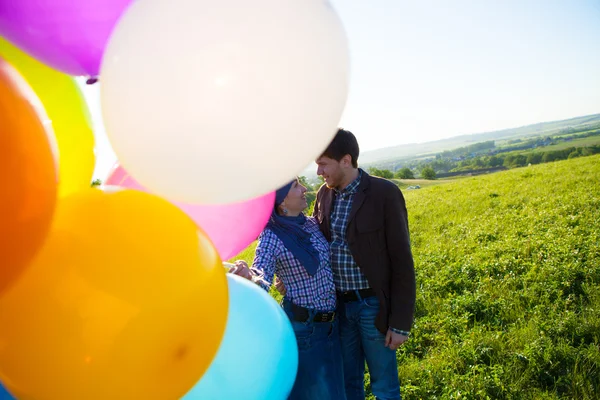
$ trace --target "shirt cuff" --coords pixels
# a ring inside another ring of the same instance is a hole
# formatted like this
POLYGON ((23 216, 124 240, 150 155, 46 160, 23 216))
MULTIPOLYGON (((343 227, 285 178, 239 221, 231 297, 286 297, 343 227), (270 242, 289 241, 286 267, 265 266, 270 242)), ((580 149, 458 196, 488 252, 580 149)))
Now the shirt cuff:
POLYGON ((410 334, 410 332, 397 329, 390 327, 389 328, 392 332, 400 334, 408 337, 410 334))
POLYGON ((271 284, 263 278, 263 275, 261 271, 254 268, 250 268, 250 272, 252 276, 251 279, 252 281, 262 287, 264 290, 269 291, 271 284))

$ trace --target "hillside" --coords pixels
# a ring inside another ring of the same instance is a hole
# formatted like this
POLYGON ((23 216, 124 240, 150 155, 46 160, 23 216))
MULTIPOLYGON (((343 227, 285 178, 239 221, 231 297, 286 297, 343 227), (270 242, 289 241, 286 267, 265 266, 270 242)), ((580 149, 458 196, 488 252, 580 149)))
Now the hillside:
POLYGON ((455 398, 461 393, 470 394, 476 398, 556 398, 595 399, 600 387, 600 183, 600 155, 510 170, 492 175, 465 179, 446 185, 406 192, 419 286, 414 336, 399 355, 405 399, 428 398, 455 398))
MULTIPOLYGON (((600 155, 514 169, 491 175, 466 178, 417 190, 405 190, 418 282, 416 318, 409 342, 398 353, 403 399, 449 399, 453 398, 492 399, 596 399, 600 389, 600 179, 600 155)), ((254 247, 250 246, 240 257, 251 261, 254 247)))
POLYGON ((582 128, 588 126, 593 126, 600 125, 600 114, 579 117, 563 120, 537 123, 532 125, 489 132, 479 133, 468 135, 462 135, 440 140, 423 143, 417 143, 394 146, 365 152, 359 157, 360 165, 366 165, 393 159, 410 159, 469 145, 474 143, 492 140, 500 141, 539 135, 551 135, 570 128, 582 128))

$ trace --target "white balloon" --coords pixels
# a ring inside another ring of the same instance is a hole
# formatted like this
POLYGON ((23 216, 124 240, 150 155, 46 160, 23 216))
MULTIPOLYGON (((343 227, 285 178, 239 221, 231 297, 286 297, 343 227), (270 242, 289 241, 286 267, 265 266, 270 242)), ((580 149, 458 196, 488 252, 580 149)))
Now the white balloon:
POLYGON ((245 200, 274 190, 289 181, 325 149, 335 134, 346 101, 349 76, 349 58, 346 36, 341 22, 327 0, 145 0, 133 2, 116 27, 106 49, 101 69, 101 103, 107 134, 121 164, 139 182, 150 190, 169 199, 191 203, 223 203, 245 200))

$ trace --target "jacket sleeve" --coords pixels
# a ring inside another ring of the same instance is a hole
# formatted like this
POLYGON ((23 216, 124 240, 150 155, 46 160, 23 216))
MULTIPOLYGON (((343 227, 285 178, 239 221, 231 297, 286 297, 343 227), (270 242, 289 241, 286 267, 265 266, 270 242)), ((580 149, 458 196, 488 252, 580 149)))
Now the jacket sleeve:
POLYGON ((410 331, 413 322, 416 297, 416 286, 414 264, 411 250, 406 206, 401 190, 394 185, 387 191, 385 203, 385 233, 391 266, 390 300, 391 306, 389 322, 390 327, 404 331, 410 331))

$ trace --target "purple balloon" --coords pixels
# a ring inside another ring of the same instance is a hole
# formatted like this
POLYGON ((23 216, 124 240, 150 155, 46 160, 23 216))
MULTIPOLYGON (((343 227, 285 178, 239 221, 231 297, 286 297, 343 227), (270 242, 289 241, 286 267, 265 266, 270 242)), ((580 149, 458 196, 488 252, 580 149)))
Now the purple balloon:
POLYGON ((56 69, 71 75, 82 75, 94 77, 99 74, 101 60, 109 37, 118 20, 132 0, 0 0, 0 35, 40 61, 56 69))

